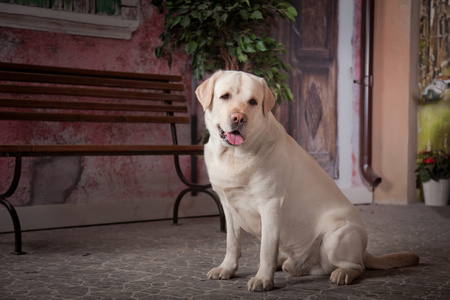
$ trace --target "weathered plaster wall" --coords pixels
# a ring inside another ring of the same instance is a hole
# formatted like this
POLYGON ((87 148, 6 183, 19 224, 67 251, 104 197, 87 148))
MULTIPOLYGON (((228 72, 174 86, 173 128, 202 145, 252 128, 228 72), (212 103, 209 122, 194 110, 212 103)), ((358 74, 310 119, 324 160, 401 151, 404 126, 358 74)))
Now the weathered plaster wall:
POLYGON ((341 187, 359 187, 363 185, 360 174, 358 165, 359 149, 359 86, 352 81, 360 78, 360 45, 361 35, 359 29, 361 25, 361 0, 351 1, 340 1, 339 14, 339 28, 338 51, 339 65, 338 88, 338 112, 339 160, 339 178, 338 182, 341 187))
POLYGON ((346 195, 349 200, 354 203, 372 203, 372 191, 362 182, 359 166, 359 100, 360 94, 359 90, 360 86, 353 81, 360 78, 360 52, 361 34, 360 30, 361 24, 361 0, 354 1, 339 1, 338 20, 339 27, 338 48, 338 109, 337 113, 338 117, 338 138, 339 160, 339 178, 336 182, 346 195))
MULTIPOLYGON (((76 205, 142 201, 154 202, 152 218, 169 218, 175 197, 184 187, 178 179, 174 170, 172 157, 63 157, 61 158, 37 158, 24 160, 23 173, 18 190, 10 200, 16 206, 29 206, 55 204, 72 204, 76 205)), ((142 1, 140 14, 141 24, 130 40, 120 40, 0 27, 0 61, 8 62, 119 71, 183 75, 186 98, 191 99, 191 71, 188 57, 183 54, 175 55, 171 69, 168 68, 166 60, 158 59, 154 56, 155 47, 160 44, 158 37, 163 27, 163 18, 148 1, 142 1)), ((69 143, 157 143, 163 140, 170 141, 170 133, 167 125, 128 125, 119 127, 106 124, 79 125, 66 123, 48 123, 44 124, 8 122, 2 121, 0 125, 0 142, 5 144, 10 143, 51 143, 55 141, 69 143)), ((0 167, 3 177, 0 183, 0 191, 5 191, 12 177, 13 159, 0 159, 0 167)), ((190 129, 188 125, 178 125, 180 143, 190 143, 190 129)), ((190 169, 189 157, 183 157, 182 163, 187 174, 190 169)), ((195 203, 182 209, 188 214, 195 203)))
MULTIPOLYGON (((174 199, 183 186, 178 180, 174 171, 172 157, 72 157, 68 158, 53 158, 25 159, 23 177, 15 196, 11 200, 17 206, 22 206, 23 222, 37 217, 43 227, 53 227, 51 220, 59 215, 63 219, 72 214, 76 219, 89 215, 89 220, 81 222, 89 223, 100 214, 110 214, 118 220, 135 217, 160 218, 170 217, 174 199), (123 211, 122 203, 133 203, 130 213, 123 211), (90 205, 91 211, 78 210, 84 205, 90 205), (66 203, 61 210, 58 205, 42 205, 66 203), (113 208, 106 211, 103 203, 113 208), (142 213, 146 208, 150 208, 149 212, 142 213)), ((147 1, 142 1, 141 25, 130 40, 117 40, 5 28, 0 28, 0 61, 60 66, 151 73, 180 74, 184 76, 185 94, 190 99, 192 94, 189 60, 185 55, 179 54, 174 58, 172 70, 168 68, 166 61, 154 58, 154 49, 159 43, 157 37, 162 29, 163 19, 147 1)), ((338 129, 340 178, 336 182, 353 202, 367 202, 372 200, 372 193, 367 190, 361 181, 358 167, 359 117, 359 91, 353 80, 359 77, 359 52, 360 0, 348 1, 339 1, 338 90, 338 129)), ((83 125, 63 124, 54 123, 37 126, 31 123, 0 122, 0 143, 33 142, 46 142, 44 135, 55 141, 87 142, 92 141, 110 143, 120 141, 124 143, 143 142, 152 143, 162 139, 168 139, 170 134, 164 126, 137 126, 121 129, 102 124, 83 125)), ((216 213, 217 209, 210 199, 200 198, 185 199, 182 214, 216 213)), ((13 161, 9 159, 0 159, 0 169, 10 171, 6 181, 0 181, 0 190, 5 190, 12 175, 13 161)), ((190 143, 189 127, 179 126, 181 143, 190 143)), ((183 158, 185 174, 189 173, 190 165, 188 159, 183 158)), ((199 163, 202 180, 206 178, 204 164, 199 163)), ((203 127, 203 113, 198 111, 199 123, 203 127)), ((201 109, 195 102, 190 104, 193 110, 201 109)), ((73 225, 64 220, 59 220, 60 224, 73 225)))

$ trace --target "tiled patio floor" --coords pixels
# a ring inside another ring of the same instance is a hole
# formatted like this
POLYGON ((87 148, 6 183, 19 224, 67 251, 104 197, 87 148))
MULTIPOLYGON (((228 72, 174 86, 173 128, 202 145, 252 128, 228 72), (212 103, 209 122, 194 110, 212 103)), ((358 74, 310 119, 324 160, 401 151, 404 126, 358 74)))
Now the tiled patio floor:
POLYGON ((274 290, 262 293, 247 292, 247 280, 257 272, 259 241, 245 234, 241 264, 236 277, 228 281, 214 281, 206 279, 206 273, 221 262, 225 251, 225 234, 219 231, 219 221, 217 217, 181 220, 182 226, 173 226, 170 221, 151 222, 28 232, 23 233, 25 256, 9 255, 13 248, 13 234, 0 234, 0 299, 212 299, 216 300, 223 299, 450 299, 450 207, 434 208, 417 204, 406 206, 389 206, 371 205, 357 206, 360 210, 369 233, 369 250, 376 255, 399 251, 414 251, 421 257, 421 263, 414 267, 382 271, 366 271, 354 284, 347 286, 335 286, 329 282, 328 277, 292 277, 277 271, 274 290))

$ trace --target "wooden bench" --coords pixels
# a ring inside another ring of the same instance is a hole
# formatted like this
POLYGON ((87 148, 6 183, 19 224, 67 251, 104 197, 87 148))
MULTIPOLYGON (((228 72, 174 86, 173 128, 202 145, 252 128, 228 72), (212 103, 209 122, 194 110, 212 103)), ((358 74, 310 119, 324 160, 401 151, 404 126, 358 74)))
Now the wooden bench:
POLYGON ((0 203, 7 208, 13 221, 15 236, 15 254, 23 254, 20 222, 15 209, 7 199, 13 195, 18 185, 21 173, 23 157, 52 156, 123 156, 146 155, 174 155, 175 171, 180 179, 187 187, 176 199, 173 215, 173 223, 178 223, 178 207, 183 196, 190 192, 206 193, 216 201, 219 209, 221 230, 225 232, 225 218, 217 195, 210 190, 211 185, 202 185, 191 182, 181 172, 179 155, 203 155, 203 145, 179 145, 175 124, 188 124, 186 99, 183 95, 170 93, 183 91, 184 87, 180 82, 182 78, 177 76, 76 69, 22 64, 0 63, 0 120, 19 122, 88 122, 113 123, 117 125, 135 123, 148 123, 167 124, 171 132, 171 140, 157 145, 139 144, 116 144, 112 145, 74 144, 30 144, 0 145, 0 157, 10 157, 15 159, 14 175, 8 190, 0 196, 0 203))

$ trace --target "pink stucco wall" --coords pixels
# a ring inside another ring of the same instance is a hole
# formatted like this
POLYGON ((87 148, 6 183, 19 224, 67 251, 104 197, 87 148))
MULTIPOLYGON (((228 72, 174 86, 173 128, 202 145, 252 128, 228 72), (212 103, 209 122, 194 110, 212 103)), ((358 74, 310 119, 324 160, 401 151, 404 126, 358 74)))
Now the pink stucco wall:
POLYGON ((373 163, 374 169, 383 179, 382 183, 374 191, 374 201, 378 203, 391 204, 407 204, 416 202, 416 177, 414 171, 416 167, 417 139, 417 109, 419 97, 418 93, 419 47, 420 2, 404 0, 394 1, 381 0, 375 1, 374 52, 373 126, 373 163))
MULTIPOLYGON (((60 203, 83 204, 135 201, 154 199, 170 202, 164 210, 169 210, 177 194, 184 187, 175 174, 172 157, 73 157, 71 158, 37 158, 24 160, 23 175, 16 194, 10 199, 14 205, 21 206, 60 203)), ((186 88, 183 94, 190 100, 192 94, 189 57, 181 53, 174 57, 172 69, 168 69, 167 62, 154 56, 154 50, 160 43, 158 37, 163 27, 163 17, 146 1, 141 1, 140 26, 129 41, 8 28, 0 27, 0 61, 58 66, 148 73, 175 74, 183 75, 183 82, 186 88)), ((171 137, 168 128, 162 125, 132 125, 119 128, 103 124, 80 125, 56 123, 41 124, 8 122, 0 121, 0 143, 49 143, 55 141, 61 142, 147 143, 151 144, 171 137)), ((359 187, 363 185, 358 169, 359 111, 359 91, 357 85, 352 85, 350 94, 352 99, 353 120, 348 129, 352 131, 350 146, 345 150, 352 154, 345 168, 351 169, 349 177, 349 187, 359 187)), ((352 79, 359 78, 359 47, 360 37, 359 30, 354 30, 352 41, 344 49, 353 52, 352 79)), ((13 159, 0 158, 0 167, 2 174, 8 173, 7 177, 0 180, 0 193, 6 189, 12 176, 13 159)), ((178 125, 180 143, 190 144, 190 126, 178 125)), ((353 28, 360 28, 361 0, 354 0, 353 28)), ((189 174, 190 166, 189 157, 183 157, 184 174, 189 174)), ((204 164, 199 162, 201 181, 206 181, 206 174, 204 164)), ((199 133, 203 132, 203 113, 198 111, 200 128, 199 133)))
MULTIPOLYGON (((173 166, 173 157, 73 157, 69 158, 24 158, 23 173, 17 192, 10 200, 14 205, 19 206, 64 203, 77 204, 145 200, 150 198, 159 199, 174 199, 183 186, 176 176, 173 166)), ((191 89, 191 71, 188 57, 181 53, 174 57, 172 68, 168 68, 166 60, 156 58, 154 54, 155 47, 160 43, 158 37, 163 27, 163 18, 148 1, 141 1, 141 24, 130 40, 120 40, 0 27, 0 61, 8 62, 119 71, 183 75, 183 82, 186 88, 183 93, 190 101, 191 89)), ((9 122, 1 121, 0 126, 0 142, 4 144, 13 143, 51 143, 55 141, 63 143, 146 143, 151 144, 163 140, 170 142, 170 133, 167 125, 128 125, 119 127, 103 124, 77 125, 65 123, 48 123, 44 124, 9 122)), ((0 182, 0 192, 5 191, 12 177, 13 159, 1 158, 0 163, 3 178, 0 182)), ((178 125, 180 143, 190 144, 190 125, 178 125)), ((190 167, 188 157, 183 158, 184 171, 188 174, 190 167)))

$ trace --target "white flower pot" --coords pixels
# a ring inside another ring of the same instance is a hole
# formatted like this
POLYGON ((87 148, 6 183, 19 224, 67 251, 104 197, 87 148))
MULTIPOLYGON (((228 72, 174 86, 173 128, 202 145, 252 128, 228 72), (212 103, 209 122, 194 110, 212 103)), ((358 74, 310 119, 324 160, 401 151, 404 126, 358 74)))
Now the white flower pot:
POLYGON ((448 203, 450 192, 450 179, 442 179, 438 181, 431 180, 422 183, 423 187, 424 196, 425 204, 431 206, 446 206, 448 203))

